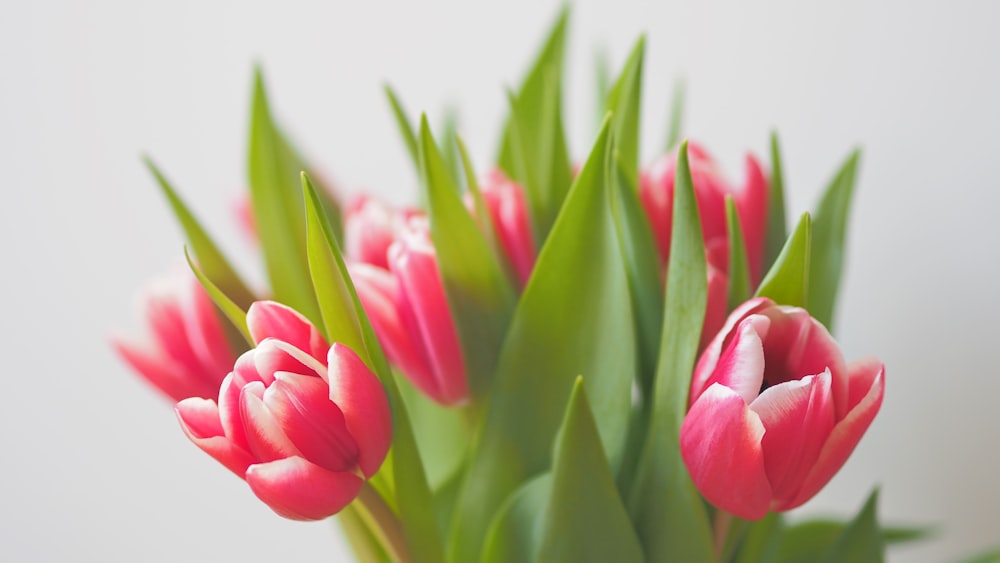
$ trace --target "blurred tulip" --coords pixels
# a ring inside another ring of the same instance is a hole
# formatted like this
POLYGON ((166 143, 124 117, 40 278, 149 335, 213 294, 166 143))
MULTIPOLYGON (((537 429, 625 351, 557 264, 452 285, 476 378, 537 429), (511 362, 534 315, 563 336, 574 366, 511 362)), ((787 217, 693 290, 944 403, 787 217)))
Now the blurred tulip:
POLYGON ((468 397, 467 378, 457 331, 452 318, 425 221, 421 218, 412 218, 388 251, 389 270, 384 270, 365 263, 354 263, 350 266, 352 278, 363 306, 388 357, 410 380, 421 391, 443 405, 461 405, 468 397))
POLYGON ((264 300, 251 305, 246 319, 256 347, 240 356, 222 384, 218 401, 191 397, 178 403, 175 408, 184 433, 200 448, 248 482, 253 492, 279 515, 296 520, 318 520, 337 513, 354 499, 367 479, 375 474, 384 460, 392 440, 392 421, 388 403, 382 384, 352 350, 339 343, 329 348, 317 329, 302 316, 286 306, 264 300))
POLYGON ((116 351, 139 375, 174 401, 178 401, 190 397, 217 398, 222 380, 231 368, 236 356, 229 343, 221 320, 213 303, 186 265, 178 265, 171 273, 150 283, 140 295, 140 306, 151 336, 145 343, 118 336, 112 337, 112 344, 116 351))
POLYGON ((397 210, 378 198, 361 193, 353 199, 347 209, 344 222, 345 228, 345 254, 351 261, 367 263, 382 268, 388 268, 388 250, 399 231, 410 217, 423 215, 419 210, 405 208, 397 210))
MULTIPOLYGON (((493 226, 494 233, 508 261, 516 275, 522 288, 527 283, 534 265, 537 253, 528 209, 523 188, 505 176, 498 168, 487 175, 480 189, 493 226)), ((467 196, 465 202, 471 213, 475 212, 471 197, 467 196)))
POLYGON ((705 317, 701 333, 699 350, 704 350, 723 326, 727 317, 729 293, 728 258, 728 239, 724 237, 719 237, 706 244, 707 290, 707 300, 705 317))
POLYGON ((754 298, 737 308, 700 358, 694 372, 689 400, 690 408, 681 428, 681 454, 696 486, 710 503, 743 519, 761 519, 769 510, 783 511, 798 507, 816 494, 842 466, 878 412, 884 394, 884 365, 872 357, 846 365, 837 345, 824 327, 803 309, 777 305, 765 298, 754 298))
MULTIPOLYGON (((759 280, 762 274, 767 211, 767 180, 757 160, 751 154, 746 156, 744 185, 738 188, 729 184, 721 174, 711 156, 699 145, 692 142, 687 146, 692 180, 699 212, 704 240, 708 242, 727 235, 725 204, 726 195, 732 196, 740 218, 752 279, 759 280)), ((652 228, 664 265, 668 262, 670 245, 677 152, 666 154, 640 175, 640 198, 652 228)))

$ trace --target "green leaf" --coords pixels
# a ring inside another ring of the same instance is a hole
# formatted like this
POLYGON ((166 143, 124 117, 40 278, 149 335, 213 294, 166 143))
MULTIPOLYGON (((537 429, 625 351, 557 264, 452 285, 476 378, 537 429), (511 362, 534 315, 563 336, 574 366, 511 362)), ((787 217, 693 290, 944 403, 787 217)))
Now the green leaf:
POLYGON ((593 405, 600 434, 613 468, 617 467, 621 458, 636 366, 635 340, 628 283, 608 203, 607 169, 610 125, 606 122, 543 248, 515 312, 501 354, 477 448, 472 458, 450 535, 449 559, 458 563, 476 559, 489 524, 503 500, 525 480, 548 469, 552 444, 561 422, 560 413, 551 406, 565 403, 576 375, 589 374, 585 384, 593 405))
POLYGON ((209 296, 218 308, 238 331, 248 345, 254 346, 255 344, 249 332, 246 320, 246 312, 232 300, 195 264, 190 255, 187 246, 184 251, 188 265, 209 296))
POLYGON ((786 242, 780 254, 765 276, 757 290, 756 295, 770 298, 778 304, 807 307, 810 287, 809 282, 812 273, 810 269, 811 251, 811 219, 809 213, 804 213, 792 234, 786 242))
POLYGON ((274 298, 294 308, 319 326, 320 316, 310 280, 306 254, 305 220, 299 174, 304 169, 280 134, 270 112, 261 71, 257 68, 255 75, 248 156, 248 171, 255 221, 274 298))
POLYGON ((707 278, 704 246, 685 142, 680 146, 675 183, 670 255, 667 272, 667 284, 659 359, 654 389, 652 417, 632 489, 629 493, 629 508, 649 561, 712 561, 713 555, 710 527, 704 504, 694 487, 680 456, 679 432, 687 404, 690 382, 704 317, 707 297, 707 278))
POLYGON ((307 174, 303 172, 301 176, 306 212, 307 246, 308 263, 311 279, 322 320, 322 332, 329 342, 341 342, 358 353, 369 366, 374 365, 367 353, 357 312, 352 301, 350 290, 341 273, 342 264, 338 263, 339 249, 326 215, 322 212, 321 203, 317 191, 307 174))
POLYGON ((452 315, 456 323, 471 391, 475 397, 483 393, 488 385, 496 365, 500 348, 514 309, 516 294, 493 249, 464 205, 444 161, 439 153, 424 116, 421 121, 420 136, 420 157, 422 182, 426 193, 431 234, 437 255, 439 268, 452 315))
POLYGON ((745 537, 740 548, 737 560, 738 563, 775 563, 780 545, 782 534, 785 528, 782 516, 778 513, 771 512, 764 519, 750 523, 745 537))
POLYGON ((875 489, 870 495, 860 512, 837 537, 831 546, 822 552, 826 556, 821 560, 827 563, 835 563, 845 561, 860 563, 881 563, 884 559, 884 544, 876 513, 879 490, 875 489))
POLYGON ((610 90, 611 79, 610 74, 610 66, 608 53, 605 48, 600 48, 595 53, 594 65, 595 73, 595 102, 596 114, 595 112, 596 123, 598 127, 602 124, 607 111, 607 100, 610 90))
POLYGON ((184 232, 192 251, 206 278, 242 310, 246 310, 256 298, 253 293, 242 280, 169 182, 149 157, 144 157, 145 164, 155 178, 184 232))
POLYGON ((738 212, 731 195, 726 195, 725 201, 727 226, 729 245, 729 261, 728 268, 729 276, 728 309, 732 310, 751 297, 752 291, 747 254, 738 212))
POLYGON ((548 502, 552 485, 552 473, 545 473, 528 481, 508 497, 498 511, 489 529, 481 558, 481 563, 524 563, 535 561, 541 538, 542 518, 548 502))
POLYGON ((784 196, 784 187, 782 161, 777 132, 772 132, 770 141, 771 161, 771 174, 768 189, 768 221, 766 229, 765 254, 765 265, 772 265, 777 258, 787 237, 787 226, 784 196))
POLYGON ((620 161, 629 177, 638 177, 641 98, 645 37, 640 35, 618 79, 609 93, 607 109, 613 113, 613 136, 620 161))
POLYGON ((498 164, 510 177, 521 183, 525 190, 532 217, 536 240, 543 242, 558 213, 572 181, 572 170, 567 148, 562 118, 562 83, 564 48, 568 10, 568 5, 559 15, 543 47, 517 93, 511 96, 511 114, 504 127, 498 164))
POLYGON ((453 106, 449 106, 445 108, 442 130, 442 135, 439 149, 444 161, 446 168, 451 175, 456 189, 462 194, 462 190, 464 177, 462 173, 462 166, 460 157, 455 140, 459 123, 458 110, 453 106))
POLYGON ((683 117, 685 101, 685 86, 683 80, 678 79, 675 83, 670 113, 670 120, 668 126, 668 130, 667 141, 665 151, 669 153, 678 143, 681 139, 683 117))
POLYGON ((594 418, 582 384, 582 377, 578 377, 572 392, 553 456, 552 489, 543 520, 543 531, 538 560, 548 562, 610 561, 640 563, 644 561, 643 551, 618 491, 604 452, 594 418))
POLYGON ((337 514, 337 519, 358 561, 369 563, 392 563, 390 558, 358 513, 359 509, 352 504, 347 506, 337 514))
POLYGON ((400 101, 390 85, 384 84, 384 90, 392 109, 399 131, 416 170, 420 169, 419 160, 419 151, 417 137, 412 127, 412 123, 400 101))
POLYGON ((426 471, 429 485, 435 491, 440 488, 461 469, 473 438, 473 430, 466 419, 462 410, 444 407, 436 403, 414 387, 405 377, 399 376, 397 382, 400 393, 407 407, 420 454, 426 471))
POLYGON ((832 330, 836 300, 842 275, 846 241, 846 233, 851 201, 854 189, 860 155, 860 151, 855 149, 842 166, 826 190, 815 212, 815 224, 813 240, 813 259, 810 267, 809 288, 811 315, 832 330))

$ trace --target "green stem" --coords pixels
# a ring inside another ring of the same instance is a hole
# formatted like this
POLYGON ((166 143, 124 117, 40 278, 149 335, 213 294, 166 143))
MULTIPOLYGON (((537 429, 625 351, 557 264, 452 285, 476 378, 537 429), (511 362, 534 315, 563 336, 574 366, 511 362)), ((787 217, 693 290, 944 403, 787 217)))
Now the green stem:
POLYGON ((731 514, 723 510, 719 509, 715 514, 713 526, 714 546, 717 559, 721 561, 724 555, 726 545, 730 526, 732 522, 733 518, 731 514))
POLYGON ((411 563, 409 551, 401 525, 396 515, 389 507, 379 493, 366 481, 362 487, 356 499, 358 507, 358 514, 381 545, 394 561, 402 563, 411 563))

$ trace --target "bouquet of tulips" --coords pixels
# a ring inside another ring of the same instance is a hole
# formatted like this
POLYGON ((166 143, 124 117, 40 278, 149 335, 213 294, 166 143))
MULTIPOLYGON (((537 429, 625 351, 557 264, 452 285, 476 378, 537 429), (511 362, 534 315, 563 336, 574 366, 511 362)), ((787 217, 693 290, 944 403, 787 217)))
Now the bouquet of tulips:
POLYGON ((561 105, 566 12, 560 15, 519 88, 513 91, 494 168, 477 175, 465 146, 452 129, 435 138, 425 117, 415 126, 390 88, 387 95, 420 180, 420 207, 397 209, 365 195, 345 205, 317 180, 273 118, 259 72, 254 85, 250 130, 246 226, 259 243, 270 286, 262 291, 245 283, 163 175, 147 162, 186 234, 188 265, 152 288, 143 301, 151 339, 114 342, 127 364, 173 400, 182 431, 195 445, 245 481, 256 496, 282 517, 313 521, 337 515, 357 556, 364 561, 465 562, 584 561, 880 561, 886 544, 919 537, 920 530, 881 527, 876 518, 877 490, 852 519, 788 522, 781 513, 805 504, 837 473, 872 422, 884 398, 885 368, 873 357, 847 361, 831 334, 859 154, 853 153, 835 175, 815 211, 786 224, 779 144, 772 136, 770 167, 747 155, 742 183, 729 183, 702 145, 680 140, 676 110, 667 153, 646 168, 638 158, 644 43, 641 39, 602 96, 607 114, 581 165, 573 166, 565 138, 561 105))

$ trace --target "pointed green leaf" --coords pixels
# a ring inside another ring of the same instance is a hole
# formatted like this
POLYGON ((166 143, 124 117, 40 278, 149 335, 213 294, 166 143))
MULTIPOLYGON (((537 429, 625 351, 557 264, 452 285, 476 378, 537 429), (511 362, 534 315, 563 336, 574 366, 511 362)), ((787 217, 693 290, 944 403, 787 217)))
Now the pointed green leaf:
POLYGON ((645 37, 640 35, 619 77, 609 93, 607 109, 613 113, 613 137, 620 160, 629 177, 638 177, 641 98, 645 37))
POLYGON ((855 150, 842 166, 824 193, 815 213, 815 222, 813 238, 813 256, 810 268, 809 286, 810 304, 810 314, 832 330, 835 305, 841 279, 845 251, 847 226, 860 156, 860 150, 855 150))
POLYGON ((801 217, 795 229, 786 242, 781 252, 759 285, 755 295, 770 298, 778 304, 806 307, 809 299, 809 287, 811 251, 811 216, 805 212, 801 217))
POLYGON ((679 448, 679 432, 687 404, 690 382, 704 317, 707 297, 707 278, 704 246, 691 175, 686 142, 680 146, 676 175, 670 253, 659 360, 654 388, 652 417, 632 489, 629 493, 629 508, 649 561, 712 561, 713 555, 710 527, 704 504, 694 487, 681 458, 679 448))
POLYGON ((439 149, 444 161, 446 168, 451 175, 455 186, 459 193, 463 192, 464 175, 462 173, 462 166, 460 157, 455 140, 457 133, 459 123, 458 110, 453 106, 449 106, 445 108, 442 130, 442 135, 439 149))
POLYGON ((549 500, 552 483, 552 473, 545 473, 528 481, 513 493, 509 497, 499 509, 489 529, 481 558, 481 563, 525 563, 534 561, 541 541, 542 518, 549 500))
POLYGON ((685 88, 683 80, 678 79, 675 83, 668 127, 668 132, 665 152, 670 153, 681 139, 685 98, 685 88))
POLYGON ((474 397, 485 391, 496 365, 498 355, 516 300, 515 293, 493 250, 464 205, 433 139, 427 121, 423 117, 420 129, 420 156, 422 181, 426 194, 431 233, 438 259, 439 268, 451 311, 458 330, 470 386, 474 397))
POLYGON ((884 559, 884 544, 876 513, 879 490, 875 489, 871 494, 860 512, 848 525, 829 548, 823 551, 824 556, 821 560, 827 563, 833 563, 847 561, 855 563, 881 563, 884 559))
POLYGON ((373 362, 368 357, 357 312, 351 299, 350 290, 340 274, 341 269, 337 261, 340 251, 327 218, 322 212, 319 196, 308 175, 304 171, 301 175, 301 180, 306 210, 307 248, 309 270, 322 321, 322 332, 329 342, 339 342, 356 351, 369 366, 373 362))
POLYGON ((298 173, 305 172, 310 175, 310 180, 315 187, 319 202, 329 228, 334 238, 341 245, 343 241, 343 214, 339 202, 334 196, 332 190, 313 169, 306 164, 305 160, 279 127, 275 123, 276 138, 281 158, 284 162, 290 163, 288 167, 298 173))
POLYGON ((187 247, 185 247, 184 251, 187 262, 191 270, 214 303, 250 346, 254 345, 253 339, 249 332, 246 320, 246 312, 223 292, 192 260, 187 247))
POLYGON ((563 58, 568 6, 561 13, 519 91, 511 97, 511 113, 504 128, 498 165, 511 177, 525 187, 537 241, 543 241, 558 213, 572 181, 572 170, 567 148, 562 118, 562 90, 563 58))
POLYGON ((319 325, 320 316, 311 285, 306 255, 305 232, 305 220, 299 176, 302 164, 291 160, 287 144, 281 137, 270 112, 261 72, 258 68, 255 75, 248 156, 248 172, 255 221, 274 298, 294 308, 319 325))
POLYGON ((644 562, 643 552, 617 488, 601 444, 601 440, 582 383, 582 378, 578 378, 572 392, 553 455, 552 484, 551 494, 543 520, 542 540, 538 561, 572 563, 584 561, 644 562))
POLYGON ((419 170, 419 152, 417 138, 412 126, 412 123, 405 110, 391 86, 385 83, 384 90, 392 109, 395 120, 405 145, 414 165, 415 169, 419 170))
POLYGON ((144 162, 155 178, 184 232, 192 251, 206 278, 212 280, 212 284, 216 286, 241 309, 245 310, 256 298, 253 293, 242 280, 169 182, 149 157, 144 157, 144 162))
POLYGON ((738 212, 731 195, 726 195, 725 203, 729 246, 729 261, 728 268, 729 276, 728 309, 732 310, 751 297, 752 291, 747 254, 738 212))
POLYGON ((770 143, 771 159, 771 174, 768 186, 768 220, 766 230, 765 253, 765 266, 772 265, 779 255, 787 236, 787 226, 784 196, 784 187, 782 161, 777 133, 772 131, 770 143))
POLYGON ((608 204, 607 167, 610 125, 606 122, 543 248, 515 312, 501 354, 477 448, 471 460, 450 537, 449 560, 459 563, 476 559, 491 520, 504 499, 525 480, 548 469, 551 447, 559 426, 559 412, 551 406, 566 403, 574 377, 582 373, 590 374, 585 382, 603 443, 613 468, 619 466, 631 399, 631 385, 635 375, 635 341, 628 281, 608 204))
POLYGON ((595 115, 597 127, 599 127, 603 121, 606 114, 608 105, 607 100, 611 86, 609 55, 605 48, 600 48, 595 53, 594 67, 595 69, 595 106, 596 110, 595 115))

